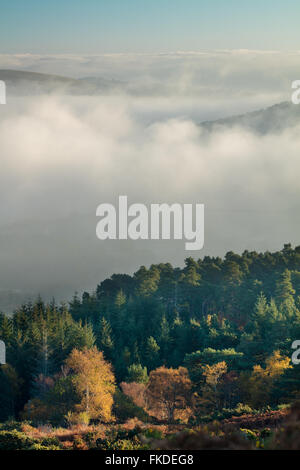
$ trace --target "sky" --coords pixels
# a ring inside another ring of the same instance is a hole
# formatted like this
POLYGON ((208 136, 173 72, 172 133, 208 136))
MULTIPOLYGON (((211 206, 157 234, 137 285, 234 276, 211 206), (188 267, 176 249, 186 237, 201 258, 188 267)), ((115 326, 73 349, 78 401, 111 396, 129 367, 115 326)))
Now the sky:
POLYGON ((39 53, 43 54, 60 53, 165 52, 181 50, 224 49, 297 50, 300 38, 299 27, 300 5, 299 0, 253 0, 249 2, 237 0, 109 0, 0 0, 0 53, 39 53))

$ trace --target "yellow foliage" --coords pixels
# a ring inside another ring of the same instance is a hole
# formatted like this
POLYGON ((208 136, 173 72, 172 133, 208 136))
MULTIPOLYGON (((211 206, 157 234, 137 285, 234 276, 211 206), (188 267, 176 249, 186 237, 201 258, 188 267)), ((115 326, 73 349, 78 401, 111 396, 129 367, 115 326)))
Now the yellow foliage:
POLYGON ((227 371, 227 365, 225 361, 222 361, 212 365, 207 365, 203 366, 203 375, 205 378, 205 383, 201 390, 202 394, 199 400, 199 404, 205 408, 208 412, 212 408, 218 408, 219 402, 219 385, 222 379, 227 371))
POLYGON ((224 361, 211 365, 205 365, 203 368, 203 375, 206 379, 207 384, 212 386, 216 386, 220 379, 227 371, 227 365, 225 361, 224 361))
POLYGON ((80 403, 76 407, 78 412, 85 412, 90 419, 99 419, 106 422, 111 420, 112 416, 111 412, 113 403, 113 396, 115 389, 115 378, 110 364, 103 358, 103 353, 98 351, 96 347, 82 350, 74 349, 66 361, 66 365, 70 368, 73 374, 74 385, 77 391, 82 398, 80 403))
POLYGON ((254 407, 258 407, 269 401, 270 394, 274 383, 287 369, 291 368, 290 362, 290 358, 286 356, 281 356, 280 351, 274 351, 272 355, 267 359, 265 368, 263 368, 259 365, 255 365, 247 384, 248 387, 249 401, 254 407))

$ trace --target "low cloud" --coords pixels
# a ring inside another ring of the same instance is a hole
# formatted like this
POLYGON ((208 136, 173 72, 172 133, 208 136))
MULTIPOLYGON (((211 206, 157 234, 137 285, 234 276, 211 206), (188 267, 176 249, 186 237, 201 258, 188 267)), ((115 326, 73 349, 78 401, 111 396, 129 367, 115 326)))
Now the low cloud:
POLYGON ((126 81, 136 90, 140 87, 141 93, 111 96, 41 97, 13 97, 8 94, 8 104, 1 107, 0 131, 1 153, 0 194, 0 289, 12 289, 36 294, 40 292, 47 297, 68 298, 75 290, 92 289, 103 279, 115 272, 132 272, 142 265, 167 261, 180 266, 186 256, 221 255, 230 250, 241 252, 245 249, 268 250, 279 249, 286 242, 299 243, 300 219, 299 212, 300 132, 299 121, 290 119, 287 126, 261 135, 235 123, 231 127, 219 126, 207 131, 197 124, 202 121, 235 114, 289 98, 291 81, 297 78, 298 53, 289 54, 242 51, 212 53, 181 53, 170 55, 114 55, 79 57, 0 56, 0 67, 56 73, 76 77, 99 75, 126 81), (96 207, 103 202, 117 203, 120 194, 128 195, 129 203, 138 202, 148 204, 158 202, 205 203, 205 249, 198 253, 184 251, 184 241, 99 241, 96 237, 96 207))
POLYGON ((228 103, 238 100, 251 107, 264 104, 270 104, 288 99, 290 92, 291 82, 298 78, 300 51, 291 52, 238 50, 224 50, 222 51, 180 52, 161 54, 137 54, 61 55, 48 55, 20 54, 10 55, 0 54, 0 69, 7 69, 22 70, 62 75, 74 78, 95 77, 118 80, 126 84, 126 91, 143 96, 147 95, 154 96, 186 96, 202 98, 217 101, 222 99, 228 103))
POLYGON ((221 255, 230 250, 256 249, 261 250, 280 248, 284 242, 296 242, 300 227, 299 202, 299 126, 289 128, 280 133, 261 136, 236 126, 232 128, 218 128, 208 133, 188 118, 153 119, 149 122, 140 119, 140 115, 148 113, 147 100, 138 102, 131 98, 111 97, 38 98, 14 99, 3 114, 0 124, 1 157, 0 194, 2 202, 0 210, 0 284, 7 289, 23 289, 63 298, 76 289, 91 289, 106 276, 116 272, 134 271, 139 265, 165 261, 181 264, 188 253, 184 251, 184 242, 148 241, 100 241, 96 239, 96 206, 103 202, 117 203, 119 194, 127 194, 130 203, 136 202, 149 203, 155 202, 204 203, 206 207, 205 250, 191 255, 201 257, 204 253, 221 255))

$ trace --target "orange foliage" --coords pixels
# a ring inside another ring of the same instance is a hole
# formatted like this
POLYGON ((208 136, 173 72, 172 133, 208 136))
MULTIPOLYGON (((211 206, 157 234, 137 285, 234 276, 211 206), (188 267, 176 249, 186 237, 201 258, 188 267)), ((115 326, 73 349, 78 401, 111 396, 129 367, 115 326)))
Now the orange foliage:
POLYGON ((191 391, 192 385, 187 369, 181 366, 177 369, 162 367, 150 372, 148 387, 147 385, 146 394, 147 404, 149 412, 160 419, 166 419, 170 422, 172 422, 176 419, 180 419, 182 412, 191 411, 192 400, 193 396, 191 391))

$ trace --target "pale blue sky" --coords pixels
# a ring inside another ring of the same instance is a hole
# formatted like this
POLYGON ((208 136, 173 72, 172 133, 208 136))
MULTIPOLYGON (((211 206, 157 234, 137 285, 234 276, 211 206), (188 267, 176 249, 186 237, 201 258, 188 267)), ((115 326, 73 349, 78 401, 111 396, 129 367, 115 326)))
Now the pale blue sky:
POLYGON ((244 48, 249 49, 272 49, 289 50, 300 49, 300 30, 299 26, 300 10, 300 0, 205 0, 44 0, 0 0, 0 53, 94 53, 117 52, 167 52, 179 50, 228 49, 244 48))

